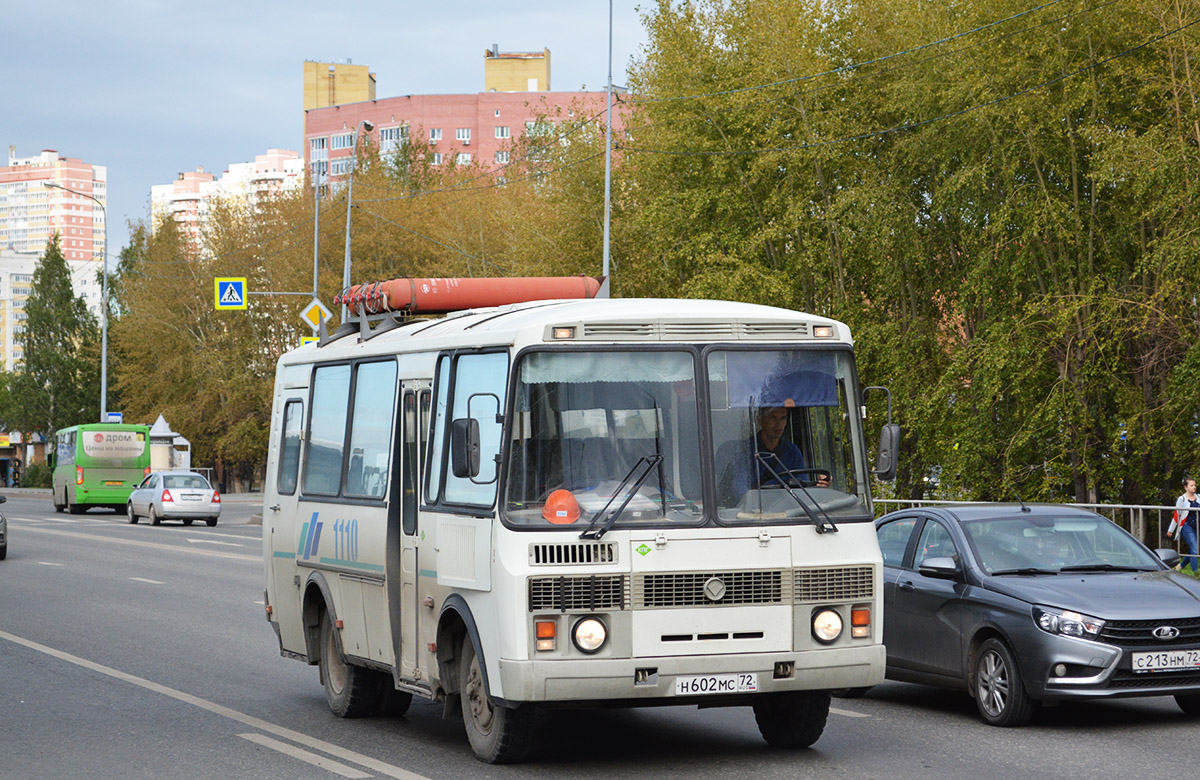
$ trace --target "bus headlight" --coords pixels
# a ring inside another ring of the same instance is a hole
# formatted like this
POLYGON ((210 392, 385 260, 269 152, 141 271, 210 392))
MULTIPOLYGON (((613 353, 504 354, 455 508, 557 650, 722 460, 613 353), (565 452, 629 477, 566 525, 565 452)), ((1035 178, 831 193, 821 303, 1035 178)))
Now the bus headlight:
POLYGON ((812 636, 823 644, 829 644, 836 640, 841 634, 843 629, 843 621, 839 613, 832 609, 824 609, 817 612, 812 618, 812 636))
POLYGON ((580 651, 591 655, 601 649, 607 638, 607 630, 603 622, 599 618, 589 617, 577 622, 573 630, 573 642, 580 651))

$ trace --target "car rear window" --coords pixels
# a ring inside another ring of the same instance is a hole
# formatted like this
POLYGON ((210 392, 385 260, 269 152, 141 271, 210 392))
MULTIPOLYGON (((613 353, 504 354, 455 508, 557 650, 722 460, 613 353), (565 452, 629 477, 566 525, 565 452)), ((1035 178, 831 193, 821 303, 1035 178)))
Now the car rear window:
POLYGON ((169 475, 164 478, 164 486, 167 488, 190 489, 208 489, 209 485, 204 478, 198 475, 169 475))

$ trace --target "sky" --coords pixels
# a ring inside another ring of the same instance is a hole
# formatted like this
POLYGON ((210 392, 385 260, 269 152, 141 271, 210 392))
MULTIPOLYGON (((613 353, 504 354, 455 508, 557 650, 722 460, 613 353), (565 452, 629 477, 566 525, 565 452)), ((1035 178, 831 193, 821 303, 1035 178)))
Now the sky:
MULTIPOLYGON (((459 0, 450 3, 376 0, 336 3, 301 0, 204 0, 0 0, 0 16, 6 28, 0 56, 5 85, 0 98, 0 146, 15 146, 17 157, 32 157, 45 148, 107 168, 110 262, 128 242, 127 222, 148 219, 151 185, 171 183, 181 172, 201 167, 218 175, 232 163, 250 161, 271 147, 302 151, 302 70, 305 59, 329 62, 349 59, 377 74, 377 98, 411 94, 475 93, 483 90, 483 51, 497 43, 501 51, 551 51, 551 85, 554 90, 604 89, 608 70, 608 2, 604 0, 528 0, 518 3, 459 0)), ((625 85, 627 67, 646 41, 636 0, 613 0, 613 83, 625 85)))

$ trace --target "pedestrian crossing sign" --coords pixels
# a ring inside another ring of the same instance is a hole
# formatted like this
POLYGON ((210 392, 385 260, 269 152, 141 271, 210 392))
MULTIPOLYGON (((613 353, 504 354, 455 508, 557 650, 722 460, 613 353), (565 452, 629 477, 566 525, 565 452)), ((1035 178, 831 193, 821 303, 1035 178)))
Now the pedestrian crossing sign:
POLYGON ((216 310, 237 309, 247 309, 246 277, 233 278, 225 277, 216 277, 215 282, 215 306, 216 310))

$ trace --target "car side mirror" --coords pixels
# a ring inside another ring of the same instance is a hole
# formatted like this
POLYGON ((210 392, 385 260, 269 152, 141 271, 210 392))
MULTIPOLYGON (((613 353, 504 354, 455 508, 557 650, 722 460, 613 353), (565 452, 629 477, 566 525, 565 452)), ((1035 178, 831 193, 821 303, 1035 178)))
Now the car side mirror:
POLYGON ((479 474, 480 468, 480 430, 478 420, 473 418, 461 418, 451 421, 451 450, 452 472, 456 478, 473 478, 479 474))
POLYGON ((933 578, 954 580, 958 578, 960 570, 958 565, 952 557, 935 557, 926 559, 919 565, 918 570, 921 575, 933 578))
POLYGON ((1181 558, 1180 554, 1174 548, 1160 548, 1155 550, 1155 553, 1161 561, 1169 567, 1173 568, 1179 565, 1181 558))

